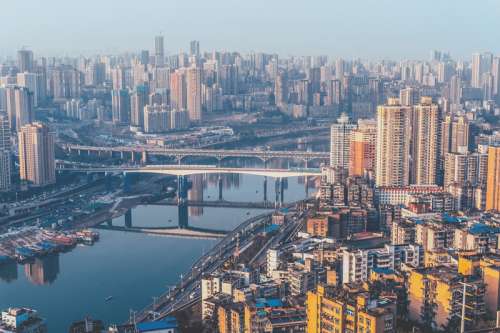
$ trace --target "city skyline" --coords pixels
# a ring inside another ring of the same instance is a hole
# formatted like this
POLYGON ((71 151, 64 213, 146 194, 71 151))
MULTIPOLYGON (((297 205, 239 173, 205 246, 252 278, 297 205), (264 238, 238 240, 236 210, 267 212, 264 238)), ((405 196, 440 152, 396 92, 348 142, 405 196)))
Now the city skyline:
POLYGON ((14 57, 16 50, 25 46, 36 51, 36 55, 83 55, 136 52, 142 49, 152 49, 151 36, 161 34, 165 36, 165 54, 175 54, 180 50, 189 51, 189 40, 201 40, 201 50, 210 51, 215 49, 237 50, 243 52, 275 52, 281 55, 328 55, 336 57, 381 59, 388 58, 427 58, 429 49, 439 49, 449 51, 455 58, 469 58, 471 53, 489 50, 495 53, 500 51, 490 32, 500 29, 500 24, 497 19, 500 12, 500 3, 491 0, 483 1, 480 6, 476 3, 464 1, 453 2, 449 1, 433 2, 427 0, 411 5, 392 0, 374 2, 326 3, 302 3, 297 1, 266 3, 260 0, 249 3, 225 0, 214 3, 193 2, 189 3, 170 2, 166 3, 153 2, 148 6, 140 6, 129 0, 123 1, 119 9, 114 3, 98 3, 94 0, 79 4, 68 4, 60 0, 52 0, 41 5, 33 1, 4 3, 0 19, 6 27, 16 27, 0 39, 0 57, 14 57), (11 12, 24 13, 22 25, 18 19, 11 12), (92 16, 83 15, 89 8, 95 8, 92 16), (188 12, 190 24, 186 27, 185 20, 188 12), (254 17, 259 17, 259 25, 254 24, 254 17))

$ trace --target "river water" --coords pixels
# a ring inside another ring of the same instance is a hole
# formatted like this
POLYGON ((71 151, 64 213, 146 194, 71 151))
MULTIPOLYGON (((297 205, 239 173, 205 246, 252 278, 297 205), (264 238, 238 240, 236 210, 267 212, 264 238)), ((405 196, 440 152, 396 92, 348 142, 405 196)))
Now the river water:
MULTIPOLYGON (((179 238, 106 230, 100 230, 101 240, 92 246, 79 246, 69 252, 38 259, 32 264, 0 266, 0 310, 12 306, 24 306, 36 309, 47 321, 50 333, 66 333, 70 324, 87 316, 104 320, 106 324, 120 323, 126 320, 130 309, 137 310, 152 302, 152 297, 165 291, 168 285, 175 284, 183 272, 187 271, 195 260, 215 244, 217 240, 179 238), (109 302, 104 300, 109 296, 113 297, 109 302)), ((165 227, 179 225, 217 230, 231 230, 244 220, 263 212, 262 210, 250 209, 199 207, 188 207, 186 212, 180 212, 177 206, 150 206, 137 206, 127 214, 112 221, 113 225, 120 226, 128 224, 144 227, 165 227)), ((221 175, 223 200, 236 201, 258 202, 264 199, 264 177, 245 175, 221 175)), ((200 175, 189 177, 190 188, 187 195, 189 200, 217 200, 219 196, 219 175, 200 175)), ((284 201, 289 202, 302 199, 314 193, 314 184, 310 181, 307 192, 303 178, 288 178, 284 185, 284 201)), ((274 180, 267 179, 267 200, 275 201, 274 180)))

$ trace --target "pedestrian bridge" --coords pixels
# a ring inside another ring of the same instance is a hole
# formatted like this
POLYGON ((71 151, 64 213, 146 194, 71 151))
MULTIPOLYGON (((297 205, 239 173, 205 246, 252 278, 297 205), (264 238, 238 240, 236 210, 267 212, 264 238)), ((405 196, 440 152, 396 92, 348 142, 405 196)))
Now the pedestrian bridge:
POLYGON ((160 174, 180 176, 186 176, 198 174, 216 174, 220 173, 239 174, 246 174, 279 178, 305 176, 321 176, 321 169, 302 168, 280 169, 258 168, 242 168, 220 167, 208 165, 154 165, 138 167, 119 166, 99 167, 85 167, 66 165, 60 165, 56 168, 59 171, 93 173, 141 173, 160 174))

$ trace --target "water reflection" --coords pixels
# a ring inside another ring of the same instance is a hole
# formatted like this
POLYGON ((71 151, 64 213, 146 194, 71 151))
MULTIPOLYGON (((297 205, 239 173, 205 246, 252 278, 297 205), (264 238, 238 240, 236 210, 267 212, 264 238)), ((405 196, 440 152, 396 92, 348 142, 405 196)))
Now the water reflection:
MULTIPOLYGON (((60 271, 59 254, 54 253, 33 260, 24 264, 24 273, 27 279, 31 284, 38 285, 48 285, 55 282, 60 271)), ((15 261, 0 265, 0 280, 9 283, 16 281, 18 278, 18 265, 15 261)))
POLYGON ((27 280, 36 285, 43 285, 52 284, 56 279, 59 273, 60 268, 59 265, 59 254, 55 253, 41 258, 36 258, 33 262, 24 264, 24 269, 27 280))

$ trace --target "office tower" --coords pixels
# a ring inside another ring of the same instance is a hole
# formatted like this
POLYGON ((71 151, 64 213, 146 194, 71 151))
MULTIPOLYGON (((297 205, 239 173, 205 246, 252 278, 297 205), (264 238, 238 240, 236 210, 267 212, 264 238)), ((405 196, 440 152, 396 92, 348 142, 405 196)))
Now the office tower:
POLYGON ((131 71, 132 77, 132 87, 134 88, 140 85, 145 85, 149 83, 149 73, 147 70, 147 66, 142 64, 138 62, 137 62, 132 65, 131 71))
POLYGON ((377 137, 376 160, 376 186, 407 186, 409 183, 409 159, 410 149, 411 127, 410 122, 412 109, 410 107, 401 105, 398 99, 390 98, 387 104, 377 108, 377 137))
POLYGON ((152 105, 146 105, 144 108, 144 133, 158 133, 167 131, 170 129, 171 121, 171 112, 165 104, 160 105, 156 104, 152 105))
POLYGON ((282 107, 287 104, 288 104, 288 78, 286 73, 285 72, 281 72, 276 76, 275 83, 275 103, 277 107, 282 107))
POLYGON ((200 122, 202 119, 202 109, 201 102, 202 92, 201 88, 202 72, 200 68, 192 67, 187 70, 187 76, 186 74, 187 82, 187 109, 189 114, 189 118, 191 122, 200 122))
POLYGON ((39 94, 38 83, 39 81, 37 77, 39 75, 35 73, 24 72, 22 73, 18 73, 17 76, 17 84, 18 86, 28 88, 29 92, 33 94, 33 106, 37 108, 39 101, 39 94))
POLYGON ((409 88, 401 89, 400 91, 400 95, 399 97, 401 105, 406 106, 411 106, 416 105, 419 99, 419 93, 414 88, 408 87, 409 88))
POLYGON ((330 167, 340 167, 349 170, 350 151, 351 139, 351 132, 356 129, 356 125, 349 122, 348 116, 344 113, 337 119, 337 124, 332 124, 331 127, 330 155, 330 167))
POLYGON ((131 110, 130 105, 131 100, 127 89, 122 89, 120 90, 112 90, 111 94, 112 96, 112 120, 114 124, 121 125, 125 125, 130 123, 130 114, 131 110))
POLYGON ((11 149, 10 138, 10 127, 8 117, 6 113, 0 112, 0 191, 9 190, 11 185, 11 154, 10 147, 11 149))
POLYGON ((449 87, 449 95, 450 103, 453 104, 460 104, 461 100, 461 96, 462 90, 461 91, 462 85, 461 78, 457 75, 453 75, 450 80, 449 87))
POLYGON ((500 146, 489 146, 488 149, 488 168, 487 183, 486 206, 486 210, 491 210, 500 211, 500 146))
POLYGON ((308 80, 310 84, 311 88, 311 93, 318 93, 320 92, 321 82, 321 73, 320 68, 316 67, 312 68, 310 68, 307 74, 308 74, 308 80))
POLYGON ((34 68, 34 61, 33 52, 30 50, 19 50, 17 54, 18 68, 20 73, 25 72, 33 72, 34 68))
POLYGON ((146 65, 150 64, 149 63, 149 56, 150 58, 149 51, 147 50, 142 50, 140 56, 140 60, 141 64, 146 65))
POLYGON ((165 64, 164 44, 164 37, 162 36, 156 36, 155 39, 155 65, 158 67, 164 66, 165 64))
POLYGON ((177 70, 170 74, 170 101, 172 109, 187 109, 187 87, 186 76, 184 70, 177 70))
POLYGON ((234 95, 238 94, 238 68, 234 65, 222 65, 219 69, 218 76, 217 80, 219 85, 222 89, 222 93, 225 95, 234 95))
POLYGON ((353 130, 351 133, 350 158, 349 167, 349 176, 363 176, 367 172, 373 172, 375 168, 375 153, 377 129, 377 124, 375 120, 368 120, 360 119, 358 122, 358 128, 353 130))
POLYGON ((9 119, 11 130, 19 131, 20 127, 33 121, 34 121, 33 102, 33 95, 27 88, 21 87, 10 87, 6 88, 7 112, 9 119))
POLYGON ((19 144, 20 179, 36 186, 42 186, 54 183, 56 182, 55 173, 54 136, 54 134, 49 131, 49 127, 39 122, 35 122, 21 127, 18 134, 19 144))
POLYGON ((148 104, 149 96, 149 92, 147 86, 143 85, 136 86, 136 90, 131 95, 131 126, 143 127, 144 123, 144 107, 148 104))
POLYGON ((199 41, 195 40, 194 40, 190 42, 190 56, 194 56, 199 57, 200 55, 200 46, 199 41))
POLYGON ((85 85, 90 86, 96 86, 100 85, 105 82, 106 76, 106 68, 104 63, 96 62, 92 62, 86 66, 84 77, 85 85))
POLYGON ((325 105, 340 105, 341 101, 342 89, 340 80, 330 80, 325 83, 326 87, 325 86, 326 94, 325 101, 325 105))
POLYGON ((468 150, 469 140, 469 123, 467 119, 463 116, 455 117, 451 115, 448 115, 444 117, 442 125, 442 139, 442 146, 441 150, 442 156, 449 152, 460 152, 468 150))
POLYGON ((432 185, 436 184, 440 157, 440 147, 441 143, 440 136, 441 117, 439 108, 437 104, 433 103, 431 97, 422 97, 420 104, 414 107, 412 128, 415 133, 414 138, 417 140, 413 142, 415 154, 412 157, 414 183, 418 185, 432 185))
POLYGON ((471 67, 472 73, 471 82, 471 86, 475 88, 481 88, 481 79, 482 71, 481 73, 482 65, 482 57, 480 53, 474 53, 472 56, 472 69, 471 67))

